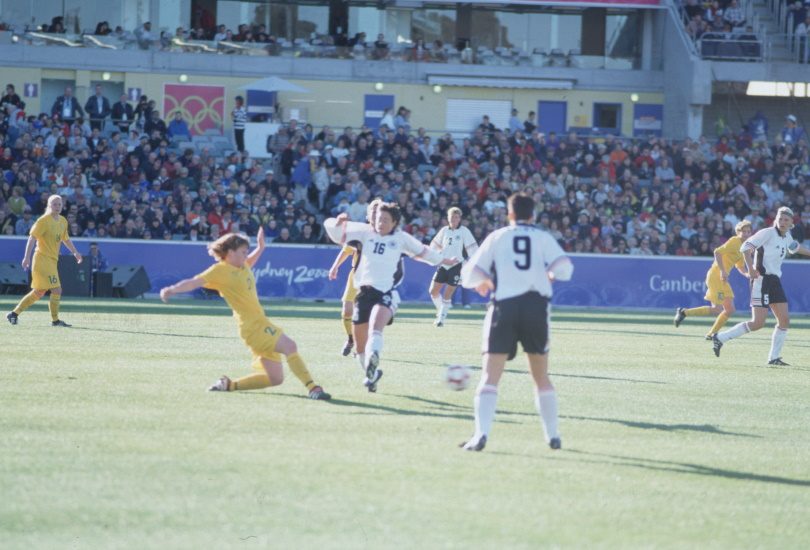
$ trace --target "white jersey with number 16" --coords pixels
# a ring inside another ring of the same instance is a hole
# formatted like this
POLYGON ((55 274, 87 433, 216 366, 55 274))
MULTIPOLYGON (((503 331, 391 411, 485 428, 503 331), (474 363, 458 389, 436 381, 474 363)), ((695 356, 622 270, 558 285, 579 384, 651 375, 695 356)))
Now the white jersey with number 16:
POLYGON ((525 224, 517 224, 502 228, 490 234, 462 269, 462 284, 470 289, 477 286, 486 278, 492 279, 495 285, 494 296, 495 300, 503 300, 534 291, 546 297, 552 297, 552 289, 548 273, 555 263, 567 257, 564 251, 553 237, 545 231, 533 225, 525 224))

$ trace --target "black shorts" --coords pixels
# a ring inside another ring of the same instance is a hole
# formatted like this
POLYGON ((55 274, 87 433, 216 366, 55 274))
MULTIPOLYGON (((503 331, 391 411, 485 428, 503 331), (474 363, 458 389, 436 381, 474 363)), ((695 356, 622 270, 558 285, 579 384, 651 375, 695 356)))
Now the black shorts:
POLYGON ((767 274, 759 277, 751 282, 751 307, 768 307, 773 304, 782 303, 787 303, 787 298, 782 286, 780 278, 777 275, 767 274))
POLYGON ((389 308, 393 313, 388 325, 392 324, 400 301, 398 290, 392 290, 384 293, 371 286, 362 286, 359 291, 355 299, 353 311, 352 323, 356 325, 361 324, 365 324, 369 322, 371 311, 375 305, 381 305, 389 308))
POLYGON ((549 324, 550 308, 549 299, 536 292, 529 292, 522 295, 500 301, 493 301, 490 305, 485 318, 482 353, 489 353, 508 354, 508 360, 513 359, 517 352, 517 342, 521 343, 525 352, 530 353, 544 354, 548 352, 549 346, 549 324))
POLYGON ((462 264, 461 263, 449 268, 439 267, 436 271, 433 277, 433 282, 440 284, 446 284, 454 286, 458 286, 460 282, 462 264))

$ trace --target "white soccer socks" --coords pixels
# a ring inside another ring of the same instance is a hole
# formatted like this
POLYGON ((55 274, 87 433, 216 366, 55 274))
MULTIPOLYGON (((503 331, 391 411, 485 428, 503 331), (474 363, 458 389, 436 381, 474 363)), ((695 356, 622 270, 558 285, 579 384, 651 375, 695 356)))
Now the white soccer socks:
POLYGON ((720 342, 725 343, 730 340, 739 337, 751 331, 748 326, 748 322, 742 322, 737 324, 730 329, 717 334, 717 337, 720 342))
POLYGON ((443 321, 446 317, 451 305, 451 300, 442 300, 439 309, 439 319, 443 321))
POLYGON ((551 439, 560 437, 558 430, 558 405, 556 392, 553 388, 546 390, 535 390, 535 403, 537 411, 541 419, 544 432, 547 444, 551 439))
POLYGON ((769 361, 771 361, 780 357, 781 357, 781 350, 785 341, 787 335, 788 329, 783 329, 776 325, 773 332, 769 357, 769 361))
POLYGON ((491 385, 482 385, 477 388, 476 394, 474 399, 475 419, 475 427, 476 431, 473 439, 477 442, 483 434, 488 436, 495 416, 497 400, 497 386, 491 385))

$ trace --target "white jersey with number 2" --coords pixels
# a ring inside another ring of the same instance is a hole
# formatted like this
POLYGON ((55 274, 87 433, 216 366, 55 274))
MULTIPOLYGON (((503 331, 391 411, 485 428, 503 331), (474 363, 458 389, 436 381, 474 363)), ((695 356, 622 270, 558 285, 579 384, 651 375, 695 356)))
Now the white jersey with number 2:
POLYGON ((490 234, 462 269, 462 285, 473 289, 488 277, 495 282, 494 300, 503 300, 534 291, 546 297, 552 297, 552 289, 548 273, 555 262, 567 257, 564 251, 550 234, 534 225, 524 224, 516 224, 499 229, 490 234))

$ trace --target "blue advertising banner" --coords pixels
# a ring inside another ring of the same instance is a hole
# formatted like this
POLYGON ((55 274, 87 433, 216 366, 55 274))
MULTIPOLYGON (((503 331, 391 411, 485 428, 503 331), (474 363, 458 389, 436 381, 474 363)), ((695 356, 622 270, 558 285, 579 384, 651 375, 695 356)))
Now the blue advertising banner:
POLYGON ((639 104, 634 104, 633 123, 633 137, 654 135, 655 136, 661 136, 663 127, 663 105, 657 104, 639 104))
POLYGON ((383 117, 385 109, 394 109, 395 95, 375 94, 366 94, 364 98, 364 124, 373 130, 377 130, 383 117))
MULTIPOLYGON (((711 264, 711 258, 648 257, 607 255, 571 255, 576 269, 572 281, 555 284, 554 305, 601 308, 634 308, 673 309, 680 306, 691 307, 704 304, 705 274, 711 264)), ((339 249, 335 246, 314 246, 296 245, 274 246, 270 244, 254 268, 259 296, 268 298, 340 300, 350 263, 343 264, 337 281, 328 281, 328 271, 339 249)), ((111 240, 98 241, 100 250, 110 266, 140 264, 144 266, 152 285, 152 292, 157 293, 160 288, 204 271, 212 262, 204 243, 111 240)), ((783 282, 792 312, 810 313, 810 261, 788 260, 783 266, 783 282)), ((421 262, 406 260, 404 281, 399 290, 404 301, 429 301, 427 290, 435 268, 421 262)), ((21 262, 26 239, 17 237, 0 237, 0 261, 21 262)), ((731 276, 731 285, 735 294, 735 304, 738 310, 747 310, 749 295, 747 280, 735 271, 731 276)), ((88 253, 90 239, 73 239, 82 254, 88 253)), ((477 294, 471 292, 474 302, 484 301, 477 294)))
POLYGON ((248 114, 265 114, 270 115, 275 112, 275 108, 277 92, 271 92, 260 90, 246 90, 246 102, 248 114))

